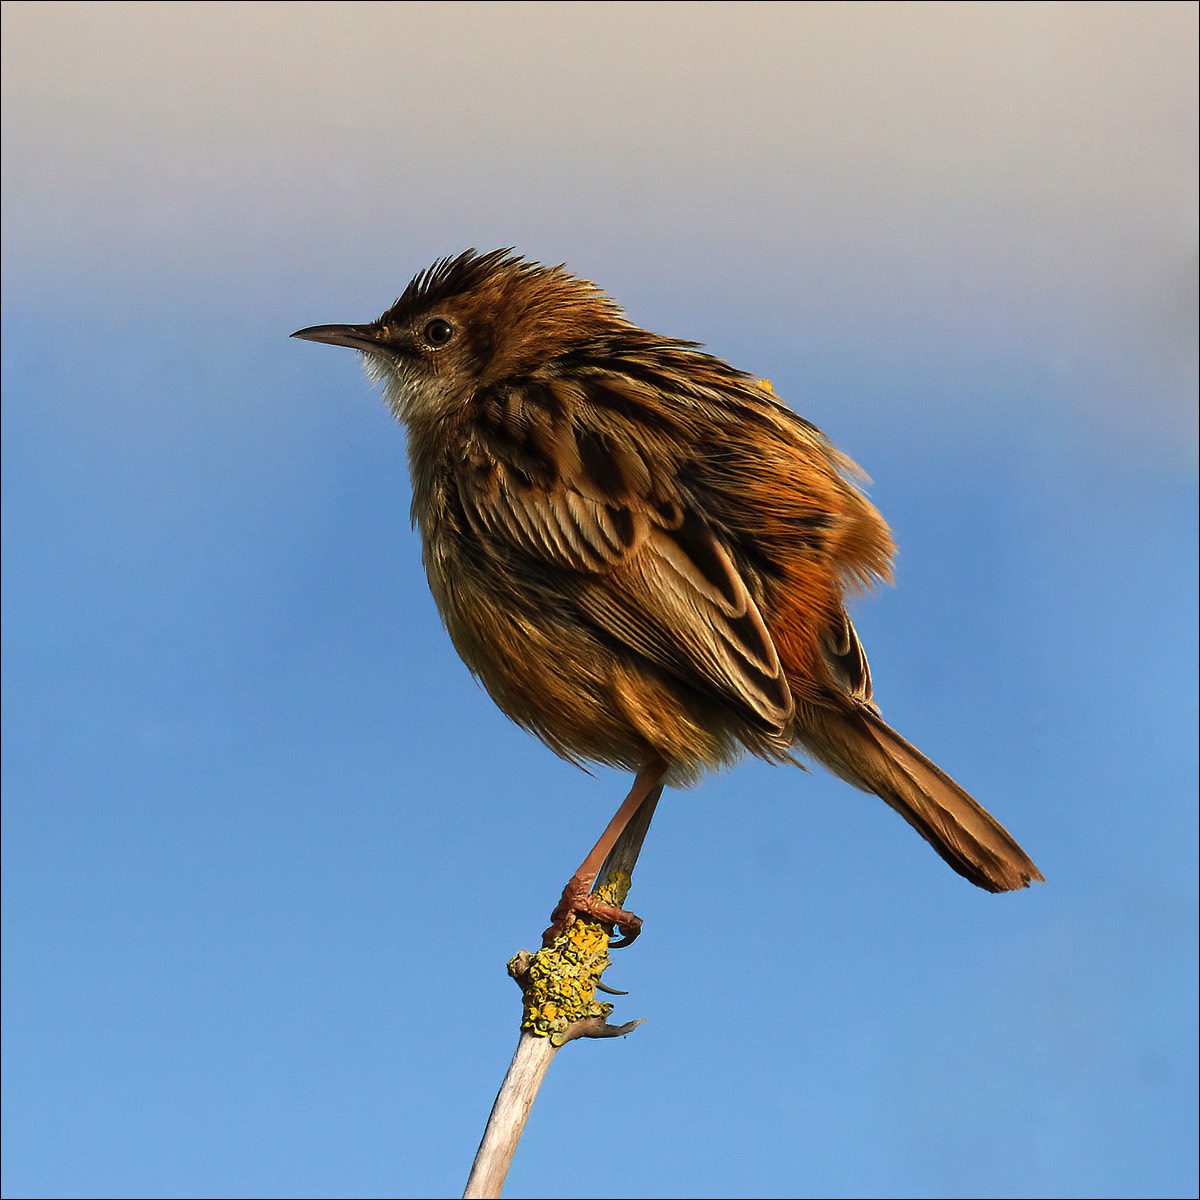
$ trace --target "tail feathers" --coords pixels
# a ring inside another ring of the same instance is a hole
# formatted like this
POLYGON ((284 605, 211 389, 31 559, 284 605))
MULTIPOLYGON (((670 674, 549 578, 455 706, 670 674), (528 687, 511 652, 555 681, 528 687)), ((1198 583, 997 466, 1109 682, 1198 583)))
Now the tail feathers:
POLYGON ((804 741, 808 750, 837 775, 861 789, 877 794, 918 831, 956 872, 990 893, 1026 888, 1031 882, 1045 882, 1041 872, 1007 831, 963 789, 870 710, 864 708, 849 712, 825 710, 815 713, 804 741))

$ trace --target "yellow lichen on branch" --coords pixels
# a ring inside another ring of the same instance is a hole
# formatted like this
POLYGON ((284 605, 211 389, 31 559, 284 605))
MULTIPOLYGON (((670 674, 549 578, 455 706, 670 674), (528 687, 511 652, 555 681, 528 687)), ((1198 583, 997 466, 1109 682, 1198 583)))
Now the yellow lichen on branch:
MULTIPOLYGON (((581 915, 547 947, 532 955, 522 952, 509 961, 508 971, 522 988, 524 1004, 521 1028, 537 1036, 547 1037, 556 1047, 573 1038, 572 1029, 582 1022, 603 1027, 614 1006, 596 1000, 597 985, 611 961, 608 952, 613 926, 581 915)), ((595 891, 599 897, 618 906, 622 905, 631 887, 631 877, 628 871, 614 870, 595 891)))

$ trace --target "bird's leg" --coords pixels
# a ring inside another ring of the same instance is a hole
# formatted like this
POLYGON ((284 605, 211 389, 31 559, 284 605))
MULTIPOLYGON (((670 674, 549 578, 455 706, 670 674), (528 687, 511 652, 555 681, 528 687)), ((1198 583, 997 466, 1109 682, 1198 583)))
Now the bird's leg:
POLYGON ((589 916, 598 921, 613 923, 621 935, 620 940, 612 942, 613 947, 627 945, 638 936, 642 922, 636 915, 597 897, 592 891, 598 872, 624 830, 647 798, 658 789, 669 765, 661 759, 654 759, 638 773, 631 790, 597 842, 564 889, 560 901, 551 914, 551 924, 543 936, 543 945, 547 946, 580 916, 589 916))

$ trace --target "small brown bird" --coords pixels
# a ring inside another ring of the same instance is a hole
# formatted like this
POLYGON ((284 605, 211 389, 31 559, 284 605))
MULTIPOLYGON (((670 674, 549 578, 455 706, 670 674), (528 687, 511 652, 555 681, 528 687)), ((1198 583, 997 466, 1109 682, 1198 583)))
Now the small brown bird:
POLYGON ((874 702, 868 662, 844 607, 846 594, 889 578, 894 545, 884 520, 855 484, 863 473, 813 426, 777 400, 768 385, 685 342, 639 329, 592 283, 501 250, 448 257, 416 276, 393 306, 372 324, 312 326, 292 336, 359 349, 407 433, 414 515, 432 594, 460 656, 505 713, 570 761, 597 761, 638 772, 632 792, 563 894, 551 930, 585 911, 618 924, 627 941, 637 934, 638 918, 587 895, 605 855, 640 804, 665 784, 683 785, 747 752, 778 763, 802 750, 854 786, 877 794, 917 830, 957 873, 992 893, 1021 888, 1044 877, 1007 831, 966 792, 883 721, 874 702))

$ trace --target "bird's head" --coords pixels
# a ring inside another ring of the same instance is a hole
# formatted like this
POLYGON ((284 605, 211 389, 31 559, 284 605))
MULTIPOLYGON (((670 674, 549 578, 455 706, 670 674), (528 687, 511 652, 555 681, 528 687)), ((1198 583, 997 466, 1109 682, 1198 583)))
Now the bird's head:
POLYGON ((533 377, 575 350, 636 332, 620 310, 595 284, 572 275, 560 266, 547 267, 520 258, 507 249, 481 254, 472 250, 442 260, 416 276, 395 303, 376 321, 359 325, 321 325, 299 330, 292 337, 354 348, 364 353, 369 374, 382 383, 392 411, 405 423, 436 420, 466 403, 480 389, 506 380, 533 377))

